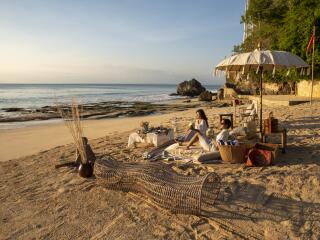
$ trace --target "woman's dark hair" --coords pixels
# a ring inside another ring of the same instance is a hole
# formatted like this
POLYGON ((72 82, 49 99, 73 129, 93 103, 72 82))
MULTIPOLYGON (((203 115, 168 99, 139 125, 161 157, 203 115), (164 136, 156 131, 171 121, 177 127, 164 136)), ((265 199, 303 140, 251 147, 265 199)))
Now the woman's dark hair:
POLYGON ((200 117, 200 119, 204 120, 206 122, 207 126, 208 127, 209 127, 208 120, 206 115, 203 109, 200 109, 196 111, 199 115, 200 117))
POLYGON ((228 129, 231 127, 231 121, 228 119, 223 119, 222 122, 223 120, 223 125, 227 127, 225 128, 228 129))

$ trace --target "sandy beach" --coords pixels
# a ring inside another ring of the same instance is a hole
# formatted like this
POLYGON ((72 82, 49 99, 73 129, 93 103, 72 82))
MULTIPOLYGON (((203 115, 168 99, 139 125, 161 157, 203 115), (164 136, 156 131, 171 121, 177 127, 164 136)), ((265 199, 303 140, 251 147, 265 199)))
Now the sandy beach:
POLYGON ((1 37, 0 72, 0 240, 190 240, 320 240, 320 0, 282 1, 278 0, 254 1, 146 1, 68 1, 31 0, 27 1, 0 1, 0 32, 1 37))
MULTIPOLYGON (((319 164, 320 148, 320 105, 317 101, 313 106, 312 117, 308 103, 287 107, 264 107, 265 117, 271 109, 282 125, 288 129, 288 148, 286 154, 280 154, 277 164, 267 167, 246 168, 243 164, 198 164, 184 165, 178 162, 172 164, 172 169, 180 174, 194 176, 214 172, 223 179, 217 207, 218 211, 209 216, 173 214, 150 203, 143 195, 109 190, 96 183, 95 179, 84 179, 79 177, 74 170, 67 168, 55 169, 55 165, 62 161, 74 160, 75 152, 68 132, 62 123, 26 127, 18 129, 2 130, 0 134, 1 148, 1 191, 0 198, 2 203, 0 209, 1 214, 0 239, 68 239, 72 238, 83 239, 320 239, 320 168, 319 164)), ((170 125, 170 121, 175 117, 183 127, 193 118, 195 109, 153 116, 116 119, 84 121, 85 132, 98 158, 111 158, 118 161, 133 162, 142 162, 141 154, 148 148, 126 149, 128 134, 139 126, 140 120, 146 120, 154 125, 165 124, 170 125)), ((217 126, 219 113, 234 112, 232 107, 217 108, 207 106, 203 107, 209 118, 210 125, 217 126)))
MULTIPOLYGON (((32 121, 27 121, 21 124, 20 120, 13 126, 7 129, 6 128, 0 129, 0 140, 2 143, 0 146, 0 150, 2 154, 0 157, 0 161, 4 161, 15 158, 37 153, 55 147, 67 144, 73 142, 72 138, 63 122, 59 119, 55 119, 54 121, 37 121, 37 124, 33 124, 32 121), (11 150, 15 148, 15 152, 11 150)), ((84 132, 89 139, 93 139, 102 137, 108 134, 122 134, 129 131, 138 128, 141 121, 149 121, 155 126, 166 123, 170 123, 170 120, 180 116, 180 113, 175 110, 179 109, 179 111, 197 107, 201 104, 195 98, 190 102, 185 102, 185 98, 180 100, 174 100, 163 104, 162 108, 157 108, 157 114, 150 114, 147 116, 141 116, 141 114, 136 117, 115 117, 98 120, 84 120, 83 122, 84 132)), ((194 109, 182 113, 188 115, 190 120, 194 113, 194 109)), ((205 108, 215 106, 218 104, 201 103, 205 108)), ((137 111, 134 107, 130 111, 137 111)), ((115 113, 115 111, 110 111, 111 115, 115 113)))
MULTIPOLYGON (((73 140, 62 121, 61 123, 43 124, 39 126, 34 126, 22 128, 6 130, 0 130, 1 134, 0 139, 3 142, 0 147, 0 151, 2 152, 1 161, 5 161, 10 159, 17 158, 47 150, 51 148, 71 143, 73 140), (17 149, 14 151, 11 149, 17 149)), ((179 114, 166 114, 159 116, 138 117, 118 119, 96 120, 89 120, 83 121, 84 131, 86 135, 89 139, 94 139, 103 137, 107 135, 121 135, 129 131, 139 127, 139 123, 146 120, 158 125, 178 115, 179 114)))

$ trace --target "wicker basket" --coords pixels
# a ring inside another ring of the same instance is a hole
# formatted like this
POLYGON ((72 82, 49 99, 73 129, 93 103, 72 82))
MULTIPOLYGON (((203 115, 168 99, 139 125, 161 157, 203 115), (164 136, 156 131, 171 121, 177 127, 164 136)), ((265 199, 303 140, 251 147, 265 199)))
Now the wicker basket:
POLYGON ((247 147, 245 144, 242 144, 238 146, 226 145, 221 145, 219 146, 219 150, 222 160, 226 162, 235 163, 243 163, 246 161, 246 157, 247 147))

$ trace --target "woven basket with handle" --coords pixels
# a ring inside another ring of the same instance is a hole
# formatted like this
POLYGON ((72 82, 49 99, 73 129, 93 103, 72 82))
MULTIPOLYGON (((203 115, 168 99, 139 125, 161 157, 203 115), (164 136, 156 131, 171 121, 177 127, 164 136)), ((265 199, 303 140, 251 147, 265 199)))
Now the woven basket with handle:
POLYGON ((222 160, 226 162, 235 163, 244 163, 246 160, 247 146, 244 144, 240 144, 239 146, 227 145, 221 145, 219 146, 219 150, 222 160))

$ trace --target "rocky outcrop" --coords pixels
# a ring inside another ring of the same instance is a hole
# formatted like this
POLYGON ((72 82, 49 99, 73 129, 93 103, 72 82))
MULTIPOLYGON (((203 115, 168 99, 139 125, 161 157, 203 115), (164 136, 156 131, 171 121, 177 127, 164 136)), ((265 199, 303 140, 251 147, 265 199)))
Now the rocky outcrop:
POLYGON ((14 107, 10 108, 2 108, 3 111, 8 112, 17 112, 23 110, 23 108, 19 108, 14 107))
MULTIPOLYGON (((227 81, 225 87, 229 88, 233 88, 238 94, 247 95, 251 95, 260 94, 260 89, 259 91, 260 86, 259 81, 260 83, 260 79, 258 75, 250 75, 249 79, 246 78, 246 76, 241 76, 240 74, 230 73, 229 78, 228 76, 227 81)), ((270 81, 265 80, 267 79, 263 79, 263 94, 268 95, 283 95, 294 94, 296 89, 295 83, 293 82, 279 82, 275 80, 277 79, 270 81)))
POLYGON ((177 86, 177 94, 184 96, 198 96, 203 92, 206 90, 201 84, 200 82, 195 79, 193 79, 189 81, 185 81, 181 83, 177 86))
POLYGON ((209 91, 207 91, 207 90, 203 92, 199 95, 198 100, 201 101, 212 101, 213 94, 209 91))
POLYGON ((224 99, 231 99, 236 98, 238 94, 237 91, 233 88, 229 88, 225 86, 224 89, 224 99))

